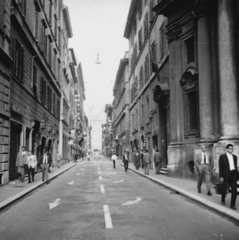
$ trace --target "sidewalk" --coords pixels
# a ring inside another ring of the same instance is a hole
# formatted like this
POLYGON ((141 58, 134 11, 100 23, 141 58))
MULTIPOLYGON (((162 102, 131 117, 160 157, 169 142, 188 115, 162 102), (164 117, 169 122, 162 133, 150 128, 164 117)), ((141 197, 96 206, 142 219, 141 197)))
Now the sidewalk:
MULTIPOLYGON (((237 211, 230 209, 230 204, 231 194, 228 194, 226 198, 226 205, 224 206, 221 205, 221 195, 216 194, 214 188, 212 188, 212 196, 208 196, 207 193, 206 185, 207 184, 203 183, 202 188, 202 193, 197 193, 197 182, 193 180, 171 177, 163 175, 156 175, 154 170, 150 170, 148 177, 144 175, 144 171, 141 167, 138 171, 133 164, 134 163, 129 163, 129 169, 137 173, 142 176, 162 185, 165 187, 170 189, 181 195, 191 199, 200 204, 224 216, 233 220, 234 221, 239 222, 239 206, 238 202, 239 200, 239 196, 237 199, 237 206, 238 210, 237 211)), ((119 164, 123 166, 122 162, 119 164)))
MULTIPOLYGON (((28 183, 28 178, 29 177, 25 176, 25 180, 24 183, 23 183, 18 180, 12 181, 8 184, 0 187, 0 211, 7 207, 13 203, 44 184, 46 184, 46 182, 42 182, 42 172, 37 172, 34 177, 35 181, 31 183, 28 183)), ((58 176, 76 165, 76 163, 70 162, 69 162, 59 167, 61 168, 51 167, 51 173, 49 173, 49 181, 50 181, 58 176)))

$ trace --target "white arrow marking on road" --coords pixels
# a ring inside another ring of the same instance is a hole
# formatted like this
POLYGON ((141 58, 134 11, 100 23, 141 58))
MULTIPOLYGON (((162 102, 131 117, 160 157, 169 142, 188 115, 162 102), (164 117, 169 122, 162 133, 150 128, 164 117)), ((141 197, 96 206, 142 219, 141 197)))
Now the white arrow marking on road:
POLYGON ((80 173, 75 174, 78 175, 80 175, 80 173))
POLYGON ((74 184, 74 181, 72 181, 67 184, 71 185, 74 184))
POLYGON ((105 193, 105 190, 103 185, 100 185, 101 193, 105 193))
POLYGON ((115 181, 112 183, 120 183, 124 181, 125 180, 121 180, 119 181, 115 181))
POLYGON ((52 209, 59 205, 60 204, 62 204, 60 202, 61 198, 57 198, 53 203, 49 203, 49 208, 52 209))
POLYGON ((106 228, 108 229, 112 229, 113 227, 111 218, 109 209, 108 205, 103 205, 103 207, 105 219, 106 228))
POLYGON ((141 198, 138 198, 134 201, 129 201, 121 205, 122 206, 130 205, 139 203, 141 200, 141 198))
POLYGON ((99 176, 99 180, 102 180, 102 178, 103 177, 99 176))

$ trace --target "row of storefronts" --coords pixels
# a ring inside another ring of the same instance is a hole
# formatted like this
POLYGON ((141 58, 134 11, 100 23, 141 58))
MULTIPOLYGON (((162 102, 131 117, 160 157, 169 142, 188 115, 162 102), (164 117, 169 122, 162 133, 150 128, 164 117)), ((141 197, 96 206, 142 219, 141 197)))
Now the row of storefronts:
POLYGON ((31 151, 39 158, 47 148, 52 157, 52 163, 54 167, 56 153, 59 152, 66 161, 73 160, 75 155, 86 152, 86 138, 90 139, 90 128, 85 115, 83 105, 85 98, 84 80, 81 65, 77 63, 74 50, 68 48, 68 39, 73 37, 68 7, 64 5, 63 1, 43 1, 39 0, 31 1, 23 0, 19 1, 13 0, 0 1, 1 12, 0 17, 0 150, 0 185, 5 184, 17 178, 16 157, 22 146, 26 147, 27 151, 31 151), (76 134, 71 134, 73 129, 76 134))

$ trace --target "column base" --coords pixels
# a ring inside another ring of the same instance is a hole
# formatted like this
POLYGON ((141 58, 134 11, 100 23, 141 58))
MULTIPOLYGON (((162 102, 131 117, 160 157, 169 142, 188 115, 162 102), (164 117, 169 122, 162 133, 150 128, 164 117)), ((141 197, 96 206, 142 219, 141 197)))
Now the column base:
POLYGON ((231 143, 235 142, 239 142, 239 136, 237 135, 235 136, 221 136, 219 140, 219 142, 226 142, 230 143, 233 142, 231 143))
POLYGON ((217 141, 218 143, 218 138, 217 140, 215 139, 200 139, 199 144, 203 144, 207 145, 216 143, 217 141))

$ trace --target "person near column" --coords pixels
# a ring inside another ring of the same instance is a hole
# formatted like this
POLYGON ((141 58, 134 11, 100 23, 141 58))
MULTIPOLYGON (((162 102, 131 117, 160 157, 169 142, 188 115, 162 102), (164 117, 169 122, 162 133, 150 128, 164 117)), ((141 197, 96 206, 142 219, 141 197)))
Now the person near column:
POLYGON ((111 159, 113 162, 113 168, 117 167, 116 166, 116 163, 117 157, 115 153, 113 153, 111 159))
MULTIPOLYGON (((220 182, 223 182, 227 184, 227 186, 231 188, 231 201, 230 206, 233 210, 237 210, 236 206, 237 190, 237 179, 238 175, 237 162, 237 156, 233 154, 234 146, 231 144, 227 144, 226 147, 227 152, 224 154, 220 155, 219 160, 219 178, 220 182)), ((221 197, 221 201, 222 205, 225 205, 225 200, 226 194, 222 194, 221 197)))
POLYGON ((143 169, 144 167, 144 152, 142 148, 140 156, 141 166, 143 169))
POLYGON ((25 167, 27 159, 26 160, 27 154, 25 146, 22 146, 22 147, 18 153, 17 155, 16 164, 17 169, 18 167, 18 172, 20 176, 19 179, 22 182, 24 182, 25 174, 25 167))
POLYGON ((40 161, 42 172, 42 181, 45 181, 45 179, 48 184, 48 179, 49 179, 48 175, 48 171, 49 163, 51 160, 50 161, 50 156, 47 149, 45 149, 44 154, 41 156, 40 161))
POLYGON ((128 155, 126 151, 125 150, 123 156, 123 160, 125 171, 126 173, 128 169, 129 159, 128 155))
POLYGON ((160 171, 162 162, 162 158, 161 154, 158 149, 157 149, 154 155, 154 160, 155 164, 156 174, 158 175, 160 171))
POLYGON ((56 158, 57 168, 60 168, 62 159, 61 153, 60 155, 59 151, 57 151, 56 158))
POLYGON ((52 164, 52 159, 51 154, 48 150, 48 173, 51 173, 51 169, 50 168, 52 164))
POLYGON ((146 150, 144 156, 144 165, 145 175, 149 175, 149 169, 151 161, 151 159, 149 158, 151 158, 149 153, 148 150, 146 150))
POLYGON ((140 160, 140 155, 137 150, 136 150, 134 154, 134 163, 136 170, 139 170, 140 160))
POLYGON ((28 154, 27 158, 27 162, 26 162, 28 166, 28 172, 27 170, 28 178, 28 183, 34 182, 35 169, 37 165, 37 159, 35 155, 31 153, 33 152, 29 151, 28 154))
POLYGON ((207 195, 211 196, 211 183, 210 181, 211 175, 213 172, 213 160, 212 155, 206 152, 206 147, 207 146, 203 145, 201 147, 201 152, 197 154, 196 153, 195 161, 195 165, 198 171, 198 175, 199 175, 198 179, 197 184, 198 193, 201 193, 201 187, 203 180, 205 180, 207 187, 207 195))

